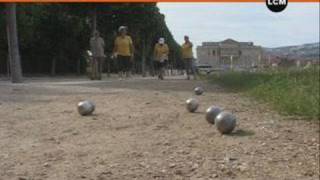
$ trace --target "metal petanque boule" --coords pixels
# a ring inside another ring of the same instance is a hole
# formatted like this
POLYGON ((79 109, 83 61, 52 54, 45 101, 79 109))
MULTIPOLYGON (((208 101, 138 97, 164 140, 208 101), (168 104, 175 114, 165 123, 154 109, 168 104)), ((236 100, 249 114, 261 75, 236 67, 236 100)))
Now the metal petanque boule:
POLYGON ((236 125, 236 117, 232 114, 228 112, 224 111, 220 113, 219 113, 217 117, 215 119, 215 124, 219 132, 223 134, 227 134, 231 133, 234 129, 236 125))
POLYGON ((195 94, 198 95, 202 95, 204 93, 204 89, 201 87, 196 87, 194 90, 195 94))
POLYGON ((215 124, 215 119, 220 112, 222 112, 222 110, 218 107, 214 106, 210 106, 206 111, 206 119, 209 123, 214 124, 215 124))
POLYGON ((92 101, 86 100, 84 101, 79 102, 77 107, 78 109, 79 114, 83 116, 90 115, 92 114, 95 109, 95 105, 92 101))
POLYGON ((189 98, 186 102, 186 107, 189 112, 194 112, 198 109, 199 105, 199 104, 198 100, 197 100, 193 98, 189 98))

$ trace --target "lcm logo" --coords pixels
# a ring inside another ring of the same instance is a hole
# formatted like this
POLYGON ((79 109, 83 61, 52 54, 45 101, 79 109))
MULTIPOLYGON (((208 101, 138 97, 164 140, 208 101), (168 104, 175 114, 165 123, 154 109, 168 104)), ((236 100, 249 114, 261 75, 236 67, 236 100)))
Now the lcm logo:
POLYGON ((280 12, 284 10, 287 6, 288 2, 288 0, 266 0, 266 4, 269 10, 271 10, 273 12, 280 12))

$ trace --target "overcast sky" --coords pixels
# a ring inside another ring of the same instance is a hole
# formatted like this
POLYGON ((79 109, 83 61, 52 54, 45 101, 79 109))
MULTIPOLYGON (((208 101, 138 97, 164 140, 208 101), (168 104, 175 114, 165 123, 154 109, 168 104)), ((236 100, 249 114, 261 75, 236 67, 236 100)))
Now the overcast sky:
POLYGON ((275 47, 308 43, 319 42, 319 3, 289 3, 287 7, 284 11, 278 13, 274 13, 267 9, 265 3, 158 3, 160 10, 166 17, 166 23, 177 41, 182 44, 184 35, 189 35, 195 45, 199 45, 204 41, 220 41, 229 38, 239 41, 252 41, 256 44, 266 47, 275 47))

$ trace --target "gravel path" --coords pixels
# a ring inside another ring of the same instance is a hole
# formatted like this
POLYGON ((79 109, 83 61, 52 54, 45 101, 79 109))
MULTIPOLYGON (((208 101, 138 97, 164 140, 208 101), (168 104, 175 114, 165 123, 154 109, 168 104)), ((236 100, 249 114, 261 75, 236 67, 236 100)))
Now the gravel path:
POLYGON ((311 122, 292 117, 281 116, 270 109, 265 105, 235 93, 229 93, 218 87, 199 81, 189 81, 178 78, 162 81, 149 78, 138 78, 122 81, 114 79, 102 81, 88 81, 79 78, 59 79, 40 78, 36 79, 28 79, 26 84, 13 85, 5 81, 0 81, 0 180, 77 180, 81 179, 98 180, 122 180, 137 179, 145 180, 158 179, 179 180, 200 179, 204 180, 215 179, 259 179, 274 180, 295 179, 299 180, 310 179, 319 180, 319 122, 311 122), (216 105, 234 113, 238 119, 236 130, 232 135, 221 135, 214 126, 207 123, 204 116, 205 109, 211 105, 216 105), (193 96, 193 86, 202 85, 206 91, 202 96, 197 96, 201 104, 197 113, 187 113, 184 104, 186 99, 193 96), (76 111, 77 101, 91 98, 97 105, 94 116, 82 117, 76 111))

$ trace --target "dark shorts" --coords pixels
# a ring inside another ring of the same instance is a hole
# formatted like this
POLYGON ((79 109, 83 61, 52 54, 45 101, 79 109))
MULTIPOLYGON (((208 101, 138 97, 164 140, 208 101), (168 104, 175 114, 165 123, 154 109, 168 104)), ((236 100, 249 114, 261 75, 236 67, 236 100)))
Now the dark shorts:
POLYGON ((123 72, 128 71, 132 70, 131 69, 132 64, 130 58, 132 57, 128 56, 124 56, 118 55, 117 60, 117 62, 118 70, 123 72))
POLYGON ((166 60, 162 62, 158 61, 154 61, 154 66, 155 70, 159 70, 165 67, 166 67, 167 63, 167 60, 166 60))

